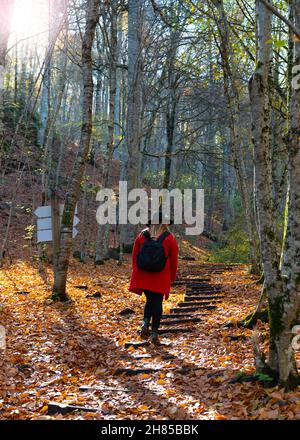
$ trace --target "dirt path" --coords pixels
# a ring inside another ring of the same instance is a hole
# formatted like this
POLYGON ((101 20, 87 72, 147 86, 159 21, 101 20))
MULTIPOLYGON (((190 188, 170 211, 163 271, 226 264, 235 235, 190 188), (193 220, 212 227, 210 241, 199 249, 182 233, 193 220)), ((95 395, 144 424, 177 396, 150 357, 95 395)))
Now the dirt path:
MULTIPOLYGON (((257 301, 259 288, 243 266, 208 265, 195 261, 181 261, 177 282, 168 301, 164 303, 164 316, 161 328, 161 346, 155 347, 141 342, 136 332, 140 325, 144 300, 127 291, 130 263, 129 259, 124 267, 119 267, 114 260, 99 268, 72 262, 68 290, 72 299, 72 305, 63 305, 49 301, 51 278, 49 269, 48 278, 41 278, 29 264, 21 262, 0 272, 1 323, 7 328, 7 350, 2 359, 6 366, 2 381, 1 418, 140 419, 215 419, 300 418, 299 393, 284 394, 276 389, 263 389, 259 383, 230 383, 239 371, 254 372, 251 338, 251 331, 235 328, 225 329, 221 326, 230 319, 237 320, 249 313, 257 301)), ((260 324, 262 339, 267 333, 267 326, 260 324)))

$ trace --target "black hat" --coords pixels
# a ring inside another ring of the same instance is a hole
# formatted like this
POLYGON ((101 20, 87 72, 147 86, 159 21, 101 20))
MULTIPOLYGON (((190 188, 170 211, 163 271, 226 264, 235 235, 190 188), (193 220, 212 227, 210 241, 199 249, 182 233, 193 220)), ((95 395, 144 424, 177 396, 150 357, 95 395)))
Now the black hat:
POLYGON ((173 219, 168 216, 169 215, 164 214, 162 210, 160 208, 159 211, 155 212, 151 217, 151 212, 150 214, 148 222, 148 226, 158 224, 172 224, 174 223, 173 219))

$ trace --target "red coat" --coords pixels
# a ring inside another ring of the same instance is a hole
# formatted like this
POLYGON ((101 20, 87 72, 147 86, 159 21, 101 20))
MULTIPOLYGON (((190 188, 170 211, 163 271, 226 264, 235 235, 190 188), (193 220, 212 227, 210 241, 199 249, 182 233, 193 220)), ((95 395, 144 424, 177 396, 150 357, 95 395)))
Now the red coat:
POLYGON ((175 281, 178 263, 178 245, 174 236, 170 233, 162 242, 167 258, 166 264, 163 270, 159 272, 150 272, 139 269, 137 265, 137 256, 143 243, 147 240, 141 232, 135 239, 132 256, 132 274, 129 289, 129 291, 142 295, 144 289, 163 294, 167 300, 169 295, 171 282, 175 281))

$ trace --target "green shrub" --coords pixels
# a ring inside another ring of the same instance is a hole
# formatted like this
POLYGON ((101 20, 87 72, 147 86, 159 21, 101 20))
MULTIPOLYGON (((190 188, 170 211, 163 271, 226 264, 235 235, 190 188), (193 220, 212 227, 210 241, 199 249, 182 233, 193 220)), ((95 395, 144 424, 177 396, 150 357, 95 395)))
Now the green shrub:
POLYGON ((213 243, 208 246, 212 252, 209 261, 213 262, 226 263, 242 263, 246 264, 250 262, 250 250, 249 241, 247 235, 244 230, 239 228, 235 226, 221 235, 217 243, 213 243))
POLYGON ((245 227, 245 219, 241 200, 239 194, 236 194, 232 201, 232 212, 233 210, 231 221, 227 221, 227 230, 218 235, 218 241, 209 245, 208 246, 212 252, 209 261, 223 263, 239 263, 246 264, 250 263, 250 245, 248 236, 245 227))

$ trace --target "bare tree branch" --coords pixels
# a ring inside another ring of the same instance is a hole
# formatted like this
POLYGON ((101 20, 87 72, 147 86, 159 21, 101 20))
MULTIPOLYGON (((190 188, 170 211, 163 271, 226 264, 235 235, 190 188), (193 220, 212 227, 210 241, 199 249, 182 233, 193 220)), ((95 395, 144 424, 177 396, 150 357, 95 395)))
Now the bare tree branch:
POLYGON ((300 30, 295 27, 292 22, 279 12, 276 7, 275 7, 266 0, 260 0, 269 10, 281 20, 293 31, 296 36, 300 39, 300 30))
POLYGON ((157 4, 155 0, 151 0, 151 2, 154 12, 158 14, 161 18, 164 23, 169 27, 173 27, 173 25, 167 18, 160 7, 157 4))

